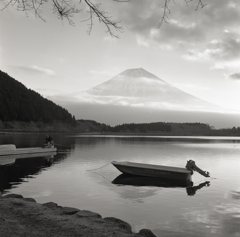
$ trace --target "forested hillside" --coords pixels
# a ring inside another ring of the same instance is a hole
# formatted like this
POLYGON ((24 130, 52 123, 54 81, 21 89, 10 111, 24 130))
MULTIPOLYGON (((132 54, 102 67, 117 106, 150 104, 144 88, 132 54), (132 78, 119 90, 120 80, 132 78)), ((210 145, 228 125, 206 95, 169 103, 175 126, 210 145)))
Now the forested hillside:
POLYGON ((22 84, 14 79, 4 72, 0 71, 0 120, 4 122, 7 121, 36 122, 50 123, 55 122, 72 123, 76 122, 75 121, 74 117, 65 109, 55 104, 49 100, 44 98, 39 94, 32 90, 27 88, 22 84))

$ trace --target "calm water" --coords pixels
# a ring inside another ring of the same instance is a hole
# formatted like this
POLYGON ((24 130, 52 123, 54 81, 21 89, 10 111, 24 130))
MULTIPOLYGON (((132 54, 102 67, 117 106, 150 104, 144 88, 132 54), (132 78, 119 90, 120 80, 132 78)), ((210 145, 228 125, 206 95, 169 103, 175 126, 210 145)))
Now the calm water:
MULTIPOLYGON (((135 231, 144 228, 151 228, 156 235, 163 237, 176 236, 187 236, 232 237, 240 236, 240 140, 236 138, 217 139, 197 138, 143 137, 90 137, 63 135, 54 135, 55 141, 62 153, 55 156, 52 164, 46 163, 44 158, 37 158, 33 160, 19 160, 15 165, 0 168, 1 176, 0 189, 5 193, 19 193, 27 197, 32 197, 41 203, 53 201, 65 206, 71 206, 83 209, 87 209, 98 212, 104 216, 114 216, 129 222, 135 231), (193 174, 193 187, 177 187, 173 184, 149 183, 142 184, 132 179, 129 183, 118 177, 116 185, 111 182, 121 174, 109 163, 114 160, 120 161, 122 160, 184 167, 187 159, 193 159, 202 168, 209 171, 212 178, 205 178, 197 174, 193 174)), ((0 144, 13 143, 20 147, 43 145, 45 134, 31 135, 0 135, 0 144)))

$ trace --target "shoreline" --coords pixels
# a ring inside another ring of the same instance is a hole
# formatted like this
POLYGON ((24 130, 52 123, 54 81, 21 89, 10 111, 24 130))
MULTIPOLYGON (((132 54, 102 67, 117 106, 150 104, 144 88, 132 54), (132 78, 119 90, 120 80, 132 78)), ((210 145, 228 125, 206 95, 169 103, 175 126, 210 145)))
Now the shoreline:
POLYGON ((235 138, 240 137, 240 135, 224 134, 226 135, 216 134, 201 135, 197 134, 195 135, 193 134, 189 135, 185 134, 178 134, 172 133, 174 134, 156 133, 128 133, 118 132, 120 133, 114 132, 110 133, 110 132, 84 132, 64 131, 35 131, 15 130, 8 130, 8 131, 0 129, 0 135, 3 134, 30 134, 69 134, 81 136, 107 136, 115 136, 144 137, 171 137, 176 137, 176 138, 180 137, 184 137, 188 138, 193 137, 222 137, 235 138))
POLYGON ((37 203, 33 198, 25 198, 21 195, 17 194, 9 194, 0 197, 0 233, 5 237, 20 236, 43 237, 48 236, 55 237, 78 237, 76 236, 91 237, 157 237, 148 229, 143 229, 136 233, 132 232, 131 226, 127 223, 119 219, 112 217, 107 217, 103 218, 100 214, 86 210, 82 210, 71 207, 63 207, 53 202, 50 202, 42 204, 37 203))

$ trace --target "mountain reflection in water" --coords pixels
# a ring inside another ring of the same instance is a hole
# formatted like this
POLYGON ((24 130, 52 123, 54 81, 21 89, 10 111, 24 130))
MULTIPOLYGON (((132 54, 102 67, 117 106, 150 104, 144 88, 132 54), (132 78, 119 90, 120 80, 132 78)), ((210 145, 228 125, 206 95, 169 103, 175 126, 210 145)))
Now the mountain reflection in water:
POLYGON ((206 187, 210 186, 210 181, 206 181, 196 185, 190 180, 186 179, 187 180, 173 180, 156 178, 152 177, 136 176, 131 175, 121 174, 112 181, 113 184, 121 185, 125 185, 138 186, 138 187, 143 186, 159 187, 170 188, 186 188, 187 195, 192 196, 196 194, 196 192, 204 187, 206 187))

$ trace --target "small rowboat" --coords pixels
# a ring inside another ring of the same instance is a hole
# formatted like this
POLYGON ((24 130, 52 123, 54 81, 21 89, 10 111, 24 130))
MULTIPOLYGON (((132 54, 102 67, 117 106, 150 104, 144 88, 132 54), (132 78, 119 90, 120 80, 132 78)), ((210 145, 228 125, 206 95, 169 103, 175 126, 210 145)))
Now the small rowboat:
POLYGON ((16 146, 11 144, 9 145, 0 145, 0 156, 14 155, 27 154, 45 153, 52 152, 56 152, 57 150, 57 148, 53 146, 49 147, 42 147, 24 148, 16 148, 16 146))
POLYGON ((185 168, 174 167, 158 165, 146 164, 141 163, 127 162, 125 161, 121 162, 113 161, 112 164, 120 171, 124 174, 140 176, 151 177, 157 177, 166 179, 177 180, 186 180, 191 178, 192 171, 189 170, 185 168))
POLYGON ((23 158, 29 158, 43 156, 50 156, 56 154, 57 148, 53 146, 49 147, 43 147, 23 148, 16 148, 16 146, 11 144, 7 145, 0 145, 0 165, 4 165, 14 163, 16 159, 23 158))

